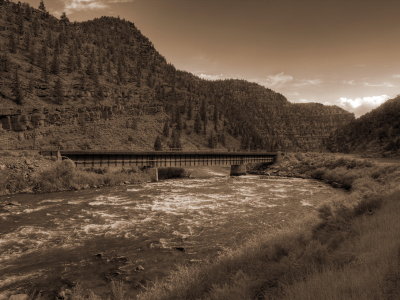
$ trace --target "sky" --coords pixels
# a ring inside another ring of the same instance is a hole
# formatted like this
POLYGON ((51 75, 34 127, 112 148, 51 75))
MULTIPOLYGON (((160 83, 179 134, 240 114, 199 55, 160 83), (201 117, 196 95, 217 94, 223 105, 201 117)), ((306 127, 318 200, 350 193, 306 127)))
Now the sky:
MULTIPOLYGON (((176 0, 44 0, 47 9, 58 17, 64 10, 71 21, 84 21, 105 15, 121 17, 133 22, 154 44, 158 51, 179 69, 188 71, 208 80, 237 78, 255 82, 283 94, 292 102, 317 102, 329 105, 337 105, 360 116, 400 93, 400 1, 396 0, 176 0)), ((37 8, 40 0, 24 0, 37 8)))

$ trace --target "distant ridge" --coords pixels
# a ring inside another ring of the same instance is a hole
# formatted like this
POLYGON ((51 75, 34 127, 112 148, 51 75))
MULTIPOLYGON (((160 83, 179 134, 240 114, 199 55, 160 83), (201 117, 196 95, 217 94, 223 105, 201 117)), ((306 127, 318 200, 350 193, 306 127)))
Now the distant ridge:
POLYGON ((323 150, 325 141, 334 130, 354 119, 353 115, 336 106, 325 106, 321 104, 292 104, 282 95, 257 84, 241 80, 205 81, 187 72, 179 71, 154 49, 153 45, 131 22, 111 17, 103 17, 84 22, 69 22, 67 15, 57 19, 44 10, 37 10, 28 5, 0 0, 0 109, 0 148, 15 148, 110 149, 148 150, 152 148, 158 136, 157 146, 188 149, 205 148, 268 150, 323 150))
POLYGON ((344 152, 349 152, 377 154, 382 154, 386 156, 400 156, 400 96, 386 102, 377 108, 344 126, 335 131, 330 138, 328 144, 329 149, 333 151, 344 152))

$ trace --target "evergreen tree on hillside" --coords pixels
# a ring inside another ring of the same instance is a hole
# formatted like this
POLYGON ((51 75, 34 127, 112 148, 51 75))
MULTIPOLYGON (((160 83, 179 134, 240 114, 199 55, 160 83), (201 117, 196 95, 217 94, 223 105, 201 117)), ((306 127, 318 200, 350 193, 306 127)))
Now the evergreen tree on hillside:
POLYGON ((18 69, 16 69, 12 84, 12 92, 14 99, 15 103, 19 105, 22 105, 24 101, 23 96, 21 89, 21 85, 18 72, 18 69))
POLYGON ((43 46, 39 54, 39 59, 38 64, 42 71, 42 79, 47 82, 48 78, 48 50, 46 44, 43 44, 43 46))
POLYGON ((37 37, 39 33, 39 25, 40 27, 37 17, 34 17, 32 24, 32 28, 33 34, 36 38, 37 37))
POLYGON ((70 73, 74 72, 76 68, 75 63, 75 59, 72 48, 70 48, 68 53, 67 66, 67 72, 70 73))
POLYGON ((208 139, 208 147, 213 149, 217 147, 218 143, 218 141, 217 137, 214 132, 211 132, 211 133, 208 139))
POLYGON ((9 36, 8 41, 8 45, 10 53, 16 54, 15 53, 17 52, 17 47, 15 37, 13 33, 10 33, 9 36))
POLYGON ((39 10, 41 10, 42 12, 46 12, 46 8, 43 0, 41 0, 39 4, 39 8, 38 6, 39 10))
POLYGON ((58 50, 55 50, 53 54, 53 59, 51 65, 51 73, 55 75, 58 75, 60 70, 59 57, 58 50))
POLYGON ((193 109, 193 107, 192 100, 189 100, 187 111, 187 119, 190 120, 192 119, 193 109))
POLYGON ((206 121, 207 117, 207 111, 206 104, 205 100, 202 100, 200 108, 200 113, 201 119, 204 123, 206 121))
POLYGON ((69 17, 67 17, 65 12, 64 11, 60 17, 60 21, 65 24, 68 24, 70 22, 68 18, 69 17))
POLYGON ((18 14, 16 22, 17 24, 17 30, 19 35, 22 35, 24 31, 24 23, 23 18, 24 18, 22 14, 22 11, 18 14))
POLYGON ((64 101, 64 94, 63 87, 62 83, 60 79, 58 79, 55 84, 53 94, 55 104, 56 103, 62 105, 64 101))
POLYGON ((157 136, 154 144, 154 150, 157 151, 161 151, 162 149, 162 144, 160 136, 157 136))
POLYGON ((31 36, 30 32, 26 32, 24 38, 24 45, 25 51, 29 52, 30 51, 31 43, 31 36))
POLYGON ((202 126, 201 121, 201 117, 199 113, 197 113, 196 118, 194 124, 194 131, 198 134, 200 134, 202 126))
POLYGON ((176 149, 182 149, 181 139, 180 132, 176 129, 175 129, 172 134, 172 142, 170 146, 171 148, 176 149))
POLYGON ((167 120, 164 124, 163 131, 163 136, 165 137, 169 137, 170 132, 169 131, 169 124, 167 120))
POLYGON ((10 63, 7 53, 2 54, 4 55, 0 55, 0 72, 8 72, 9 70, 10 63))

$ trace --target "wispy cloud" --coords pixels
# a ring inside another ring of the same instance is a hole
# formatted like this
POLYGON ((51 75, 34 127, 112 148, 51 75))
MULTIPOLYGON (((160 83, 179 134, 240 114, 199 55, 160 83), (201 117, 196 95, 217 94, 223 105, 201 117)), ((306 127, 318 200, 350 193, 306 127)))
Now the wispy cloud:
POLYGON ((396 86, 394 85, 393 84, 389 82, 375 83, 364 82, 363 85, 367 87, 385 87, 392 88, 396 86))
POLYGON ((392 77, 396 79, 400 79, 400 74, 393 74, 392 77))
POLYGON ((267 76, 266 80, 263 81, 265 82, 262 82, 263 85, 271 87, 278 87, 283 85, 294 80, 294 77, 290 75, 288 75, 283 72, 267 76))
POLYGON ((307 86, 313 86, 320 85, 322 82, 322 80, 318 79, 300 79, 302 80, 297 80, 297 81, 294 85, 298 87, 307 86))
POLYGON ((222 74, 209 74, 202 73, 198 74, 199 77, 203 79, 210 80, 219 80, 226 79, 226 76, 222 74))
POLYGON ((338 105, 347 110, 353 112, 356 116, 360 116, 364 114, 377 107, 385 102, 389 99, 390 99, 390 96, 386 95, 379 95, 377 96, 372 96, 353 98, 342 97, 338 99, 338 105))
POLYGON ((355 81, 356 80, 343 80, 342 83, 348 85, 352 85, 353 86, 357 84, 355 81))
POLYGON ((89 10, 104 9, 110 6, 108 5, 110 4, 123 3, 133 2, 136 0, 65 0, 65 5, 64 10, 68 13, 75 11, 89 10))

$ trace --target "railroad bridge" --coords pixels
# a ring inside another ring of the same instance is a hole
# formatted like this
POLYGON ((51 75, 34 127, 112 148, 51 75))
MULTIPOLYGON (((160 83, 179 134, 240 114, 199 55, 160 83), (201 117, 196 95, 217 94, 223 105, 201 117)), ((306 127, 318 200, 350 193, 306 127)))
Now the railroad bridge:
POLYGON ((60 151, 42 151, 41 154, 59 158, 60 159, 69 159, 73 161, 77 167, 85 168, 118 167, 128 167, 133 166, 146 167, 154 171, 154 179, 158 181, 158 167, 174 167, 197 166, 231 165, 231 176, 237 176, 245 174, 245 165, 249 163, 274 163, 277 157, 277 153, 265 152, 227 152, 205 151, 195 151, 191 152, 183 151, 166 151, 138 152, 116 151, 74 151, 62 150, 60 151))

